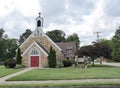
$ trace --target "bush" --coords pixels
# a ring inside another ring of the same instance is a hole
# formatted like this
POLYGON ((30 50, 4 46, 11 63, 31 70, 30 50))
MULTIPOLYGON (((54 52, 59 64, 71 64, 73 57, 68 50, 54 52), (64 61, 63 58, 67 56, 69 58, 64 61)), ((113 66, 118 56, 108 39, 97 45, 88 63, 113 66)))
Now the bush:
POLYGON ((63 64, 57 64, 56 68, 63 68, 64 67, 63 64))
POLYGON ((73 65, 71 64, 73 64, 71 60, 64 60, 63 63, 64 67, 68 67, 73 65))
POLYGON ((16 60, 12 59, 8 59, 10 60, 6 60, 4 63, 5 67, 10 68, 15 68, 16 64, 16 60))
POLYGON ((48 59, 48 63, 50 68, 55 68, 56 66, 56 52, 52 47, 51 45, 49 54, 48 59))

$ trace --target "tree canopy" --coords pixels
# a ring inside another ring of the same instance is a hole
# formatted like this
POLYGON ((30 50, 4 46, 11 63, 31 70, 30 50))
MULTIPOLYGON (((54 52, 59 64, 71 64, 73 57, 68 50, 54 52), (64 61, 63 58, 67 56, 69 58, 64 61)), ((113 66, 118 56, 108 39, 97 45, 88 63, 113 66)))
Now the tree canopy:
POLYGON ((19 42, 21 44, 27 39, 32 32, 30 29, 26 29, 26 31, 20 35, 19 42))
POLYGON ((0 30, 1 34, 0 32, 1 36, 0 34, 1 37, 0 42, 0 59, 3 60, 8 59, 12 59, 15 55, 16 52, 15 51, 18 46, 17 43, 18 40, 16 39, 12 39, 6 38, 3 36, 5 35, 4 32, 3 28, 1 32, 0 30))
POLYGON ((68 36, 66 39, 67 42, 71 42, 72 41, 76 42, 76 48, 79 49, 80 41, 78 35, 76 33, 72 33, 74 34, 68 36))
POLYGON ((112 50, 109 46, 102 43, 94 43, 93 45, 83 46, 79 49, 77 53, 79 57, 83 56, 81 57, 86 56, 88 56, 92 58, 92 61, 94 65, 94 59, 98 57, 104 57, 110 59, 111 59, 111 56, 112 50))
POLYGON ((112 39, 113 41, 113 50, 112 54, 113 60, 118 61, 120 61, 120 27, 116 30, 115 34, 112 39))
POLYGON ((0 39, 3 38, 4 31, 3 28, 0 28, 0 39))
POLYGON ((46 34, 55 42, 65 42, 65 33, 61 30, 56 30, 58 29, 51 31, 47 31, 46 34))

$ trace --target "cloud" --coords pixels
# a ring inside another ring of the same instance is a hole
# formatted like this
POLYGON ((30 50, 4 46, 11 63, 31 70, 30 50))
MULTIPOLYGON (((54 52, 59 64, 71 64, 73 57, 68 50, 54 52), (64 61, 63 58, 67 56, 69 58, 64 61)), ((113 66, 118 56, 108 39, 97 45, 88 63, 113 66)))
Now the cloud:
POLYGON ((34 0, 36 1, 30 0, 22 0, 18 1, 14 0, 0 0, 0 11, 2 12, 0 15, 0 27, 4 27, 5 30, 9 37, 19 38, 19 35, 23 33, 27 28, 30 28, 33 32, 36 26, 35 23, 35 19, 38 15, 38 12, 42 12, 42 16, 44 17, 44 28, 43 30, 44 32, 52 30, 57 29, 63 30, 66 34, 67 36, 75 32, 76 33, 77 33, 79 37, 82 44, 82 45, 86 44, 90 44, 91 42, 96 40, 96 35, 94 34, 93 33, 97 31, 100 31, 100 38, 105 38, 110 39, 114 34, 114 33, 119 26, 120 24, 120 5, 119 7, 120 0, 74 0, 34 0))

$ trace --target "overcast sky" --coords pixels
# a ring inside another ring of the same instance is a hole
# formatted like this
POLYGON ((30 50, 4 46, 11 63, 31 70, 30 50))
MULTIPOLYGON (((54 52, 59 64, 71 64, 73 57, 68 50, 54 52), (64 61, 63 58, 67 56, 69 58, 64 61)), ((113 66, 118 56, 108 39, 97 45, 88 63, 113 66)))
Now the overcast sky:
POLYGON ((67 36, 73 33, 77 33, 79 37, 82 44, 82 45, 86 45, 91 43, 91 42, 96 40, 96 35, 93 33, 98 31, 102 33, 100 33, 100 38, 110 39, 114 34, 116 30, 120 25, 120 0, 0 0, 0 28, 4 28, 6 35, 7 33, 10 38, 19 38, 20 34, 22 34, 27 29, 31 29, 33 32, 36 26, 35 23, 36 16, 37 17, 39 12, 43 13, 41 14, 44 19, 44 28, 43 30, 44 32, 56 29, 62 30, 66 33, 66 37, 67 36))

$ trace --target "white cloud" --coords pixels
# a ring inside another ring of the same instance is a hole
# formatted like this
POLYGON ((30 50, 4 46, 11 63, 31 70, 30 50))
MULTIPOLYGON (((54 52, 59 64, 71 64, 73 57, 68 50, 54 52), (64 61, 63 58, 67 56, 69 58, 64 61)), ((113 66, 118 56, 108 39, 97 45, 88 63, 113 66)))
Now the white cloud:
POLYGON ((57 29, 63 30, 66 34, 67 36, 75 32, 76 33, 77 33, 83 46, 85 44, 90 44, 91 42, 96 40, 96 35, 93 34, 93 32, 99 31, 101 32, 100 37, 101 38, 105 38, 110 39, 114 34, 114 33, 120 24, 120 9, 119 11, 120 5, 119 7, 120 0, 74 0, 0 0, 0 12, 1 10, 0 19, 0 27, 4 27, 4 28, 6 32, 10 37, 19 38, 19 35, 23 33, 27 28, 29 28, 33 31, 35 28, 35 19, 38 15, 38 12, 41 11, 44 18, 44 32, 52 30, 57 29))

